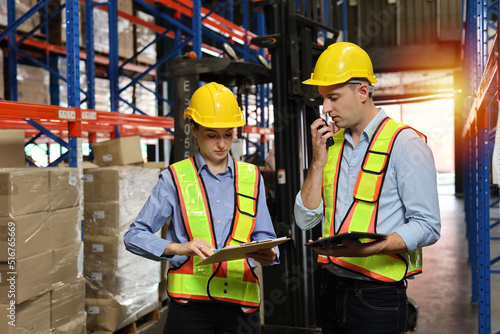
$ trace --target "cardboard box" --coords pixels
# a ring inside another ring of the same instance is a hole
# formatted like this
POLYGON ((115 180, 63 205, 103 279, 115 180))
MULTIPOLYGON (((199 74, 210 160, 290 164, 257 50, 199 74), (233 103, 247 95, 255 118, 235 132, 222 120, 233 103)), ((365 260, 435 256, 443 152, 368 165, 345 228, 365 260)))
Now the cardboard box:
POLYGON ((71 245, 82 240, 81 226, 83 211, 80 207, 76 207, 59 210, 50 211, 49 216, 50 239, 49 240, 51 249, 55 249, 71 245))
POLYGON ((48 222, 48 212, 41 212, 23 216, 13 217, 0 217, 0 262, 6 262, 12 258, 17 260, 38 254, 46 252, 50 250, 48 222))
POLYGON ((28 333, 47 334, 52 332, 50 321, 50 294, 46 293, 39 297, 25 302, 19 305, 14 305, 6 304, 0 305, 0 327, 0 333, 5 334, 21 334, 28 333), (13 318, 16 322, 11 322, 13 318))
POLYGON ((85 265, 86 267, 88 262, 95 266, 102 265, 100 266, 115 267, 122 266, 136 262, 137 256, 127 251, 125 248, 122 238, 115 236, 92 236, 84 235, 84 249, 85 265))
POLYGON ((25 167, 25 135, 24 130, 6 130, 0 129, 0 152, 2 152, 2 158, 0 161, 0 168, 13 168, 25 167))
POLYGON ((88 202, 85 204, 84 215, 84 235, 101 236, 123 236, 137 216, 144 201, 144 200, 137 203, 127 205, 127 203, 115 202, 103 202, 99 203, 95 202, 88 202))
POLYGON ((17 75, 18 83, 18 101, 23 102, 41 104, 50 104, 50 73, 42 68, 26 65, 18 64, 18 71, 17 75))
POLYGON ((83 275, 83 270, 84 256, 83 243, 81 241, 68 246, 53 250, 53 279, 52 286, 56 287, 73 282, 84 276, 83 275))
MULTIPOLYGON (((157 59, 156 44, 154 43, 150 45, 156 38, 156 33, 152 30, 142 25, 136 24, 135 26, 136 40, 135 38, 136 48, 136 52, 140 52, 143 48, 144 50, 144 51, 137 56, 137 61, 145 64, 152 65, 156 63, 157 59), (146 46, 149 46, 145 49, 146 46)), ((155 23, 154 16, 153 16, 141 11, 136 11, 135 16, 140 19, 150 23, 155 23)))
MULTIPOLYGON (((51 44, 60 45, 66 44, 66 10, 62 10, 61 12, 49 21, 49 39, 51 44)), ((79 46, 85 49, 85 26, 84 22, 85 4, 83 3, 79 3, 79 46)), ((51 5, 59 7, 65 4, 65 0, 51 0, 51 5)))
POLYGON ((119 201, 120 197, 119 188, 119 183, 120 177, 118 169, 108 168, 95 168, 93 169, 85 170, 83 179, 84 189, 84 199, 85 203, 92 202, 115 201, 119 201))
MULTIPOLYGON (((41 15, 38 11, 28 18, 16 30, 28 33, 41 22, 41 15)), ((36 0, 16 0, 16 19, 18 19, 28 11, 36 4, 36 0)), ((5 27, 8 25, 7 8, 7 2, 12 0, 0 0, 0 26, 5 27)), ((40 30, 36 31, 35 35, 41 35, 40 30)))
POLYGON ((87 330, 102 330, 115 331, 135 321, 137 318, 135 314, 127 314, 127 309, 125 305, 122 305, 117 301, 113 299, 90 299, 88 298, 85 300, 87 316, 87 330))
POLYGON ((141 149, 140 140, 140 136, 132 136, 130 137, 122 137, 106 141, 92 144, 92 147, 94 155, 95 163, 100 166, 106 166, 127 165, 140 163, 144 162, 141 149))
POLYGON ((52 334, 87 334, 86 325, 87 318, 87 314, 84 312, 83 314, 76 319, 68 323, 54 329, 52 334))
POLYGON ((66 208, 76 207, 80 205, 80 188, 79 171, 75 168, 48 168, 49 174, 50 206, 50 210, 54 210, 66 208))
POLYGON ((158 169, 158 171, 159 173, 166 169, 167 167, 164 161, 162 162, 151 162, 150 161, 143 163, 142 166, 144 168, 158 169))
POLYGON ((19 304, 51 290, 53 278, 53 254, 52 250, 47 252, 19 260, 14 263, 0 263, 0 304, 8 304, 14 301, 19 304))
POLYGON ((121 299, 100 299, 86 298, 87 326, 87 330, 100 330, 115 331, 135 321, 141 317, 159 308, 157 288, 152 292, 147 291, 125 300, 121 299))
POLYGON ((59 327, 72 321, 76 320, 85 313, 85 279, 83 278, 78 279, 73 282, 56 288, 50 293, 51 299, 50 308, 51 306, 51 327, 54 328, 59 327))
POLYGON ((149 196, 152 190, 158 181, 158 172, 154 169, 145 169, 140 167, 130 166, 115 166, 111 167, 105 167, 94 169, 85 170, 83 178, 84 180, 84 199, 85 203, 92 202, 108 202, 117 201, 121 204, 126 205, 142 206, 149 196))
POLYGON ((49 206, 49 199, 47 193, 49 188, 48 175, 48 171, 42 168, 18 168, 14 169, 0 169, 0 217, 8 217, 25 215, 42 211, 46 211, 49 206))
POLYGON ((160 264, 159 262, 136 256, 136 261, 119 267, 108 266, 103 263, 97 263, 89 261, 85 261, 86 295, 87 298, 102 298, 106 299, 113 298, 127 298, 135 295, 139 292, 150 291, 152 287, 157 287, 160 280, 160 264))

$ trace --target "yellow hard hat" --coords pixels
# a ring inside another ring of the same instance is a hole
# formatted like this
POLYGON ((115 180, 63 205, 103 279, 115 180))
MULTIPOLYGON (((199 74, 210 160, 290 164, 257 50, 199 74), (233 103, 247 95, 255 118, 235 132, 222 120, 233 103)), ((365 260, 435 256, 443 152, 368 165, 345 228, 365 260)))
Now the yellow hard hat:
POLYGON ((323 52, 318 59, 310 79, 304 81, 302 84, 322 86, 327 86, 344 83, 353 78, 365 78, 371 83, 376 83, 377 81, 373 73, 373 67, 369 56, 364 50, 355 44, 347 42, 339 42, 331 45, 323 52))
POLYGON ((244 115, 239 106, 235 96, 228 88, 215 82, 211 82, 202 86, 195 91, 191 98, 189 106, 184 114, 184 118, 189 117, 194 121, 204 127, 213 128, 224 128, 239 127, 245 125, 244 115))

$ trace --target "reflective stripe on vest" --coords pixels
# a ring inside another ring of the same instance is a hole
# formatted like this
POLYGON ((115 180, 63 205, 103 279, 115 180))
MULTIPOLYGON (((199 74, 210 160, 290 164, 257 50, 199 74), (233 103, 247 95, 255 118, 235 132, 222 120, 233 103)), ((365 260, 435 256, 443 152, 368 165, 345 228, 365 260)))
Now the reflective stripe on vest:
MULTIPOLYGON (((410 128, 404 124, 396 122, 387 117, 376 130, 366 154, 360 171, 358 175, 354 191, 354 201, 342 223, 338 233, 343 233, 349 231, 376 232, 378 202, 394 141, 402 130, 410 128)), ((388 282, 399 281, 404 278, 422 272, 422 257, 421 248, 411 253, 384 255, 375 255, 368 257, 333 257, 319 256, 318 262, 323 263, 332 262, 342 267, 362 274, 378 280, 388 282)), ((336 145, 331 146, 328 153, 328 162, 324 169, 323 180, 323 195, 325 206, 325 224, 323 232, 323 237, 335 235, 335 209, 337 185, 344 142, 344 131, 342 130, 333 135, 336 145), (325 203, 333 203, 330 210, 325 203)), ((368 242, 371 240, 367 239, 360 242, 368 242)))
MULTIPOLYGON (((216 300, 253 308, 258 307, 260 303, 260 294, 257 277, 250 266, 247 259, 235 260, 227 262, 196 266, 202 259, 198 256, 190 256, 186 262, 179 267, 170 269, 168 273, 167 288, 168 295, 174 299, 209 300, 216 300)), ((216 248, 217 243, 207 196, 203 182, 199 175, 193 157, 173 164, 169 168, 178 192, 179 203, 185 228, 190 241, 200 237, 210 243, 216 248)), ((250 164, 235 161, 235 210, 231 230, 225 245, 235 245, 249 241, 254 228, 257 211, 257 202, 259 187, 259 172, 256 166, 250 164)))

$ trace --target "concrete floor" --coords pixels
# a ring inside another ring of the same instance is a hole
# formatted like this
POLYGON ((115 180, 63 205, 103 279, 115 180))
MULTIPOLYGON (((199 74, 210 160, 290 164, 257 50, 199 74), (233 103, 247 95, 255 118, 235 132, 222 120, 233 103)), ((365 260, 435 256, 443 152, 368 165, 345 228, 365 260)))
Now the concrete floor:
MULTIPOLYGON (((442 187, 440 191, 440 205, 442 221, 441 239, 434 245, 424 249, 424 272, 413 280, 409 282, 408 295, 419 304, 419 316, 418 329, 413 333, 438 334, 466 334, 479 333, 478 325, 477 304, 471 303, 471 271, 468 259, 468 242, 466 237, 463 204, 463 200, 455 197, 450 188, 442 187)), ((491 333, 496 333, 500 331, 500 274, 491 274, 491 333)), ((497 257, 500 253, 500 240, 491 240, 491 258, 497 257)), ((500 236, 500 225, 490 231, 491 236, 500 236)), ((499 208, 492 208, 491 217, 499 217, 499 208)), ((491 269, 497 269, 499 265, 494 265, 491 269)))
MULTIPOLYGON (((442 220, 442 237, 436 244, 424 249, 424 272, 409 282, 408 295, 418 303, 419 314, 418 327, 414 333, 423 334, 468 334, 479 333, 478 326, 477 304, 471 304, 471 272, 468 260, 468 243, 465 232, 465 225, 463 205, 463 200, 454 196, 453 191, 453 186, 440 187, 440 204, 442 220)), ((500 274, 491 274, 491 333, 500 333, 500 274)), ((317 332, 313 329, 276 329, 263 327, 263 333, 283 333, 304 334, 317 332)), ((161 315, 161 319, 153 327, 143 330, 139 329, 137 333, 159 334, 166 315, 165 308, 161 315)), ((500 240, 491 240, 491 258, 495 258, 500 255, 500 240)), ((490 230, 491 237, 500 237, 500 225, 490 230)), ((492 208, 491 217, 500 217, 500 209, 492 208)), ((500 269, 500 263, 493 265, 491 269, 500 269)))

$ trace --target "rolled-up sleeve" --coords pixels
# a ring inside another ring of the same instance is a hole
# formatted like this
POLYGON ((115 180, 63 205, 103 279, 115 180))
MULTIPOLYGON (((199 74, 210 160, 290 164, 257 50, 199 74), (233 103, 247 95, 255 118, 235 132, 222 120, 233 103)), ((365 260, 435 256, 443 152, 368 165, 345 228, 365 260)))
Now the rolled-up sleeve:
POLYGON ((296 197, 294 208, 295 221, 298 227, 303 230, 308 230, 314 227, 320 223, 322 219, 323 215, 323 200, 320 204, 316 209, 312 210, 309 209, 304 206, 302 200, 301 193, 300 190, 296 197))

